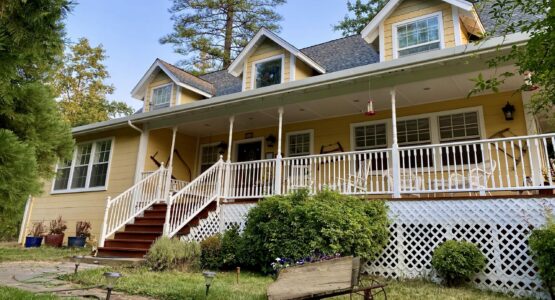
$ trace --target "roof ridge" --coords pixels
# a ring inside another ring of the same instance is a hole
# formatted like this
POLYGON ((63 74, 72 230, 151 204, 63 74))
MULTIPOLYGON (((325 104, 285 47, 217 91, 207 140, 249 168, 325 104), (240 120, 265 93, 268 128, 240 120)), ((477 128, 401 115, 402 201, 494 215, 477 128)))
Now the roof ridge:
POLYGON ((196 78, 205 82, 211 85, 213 85, 214 84, 210 82, 185 70, 177 66, 159 58, 156 58, 162 62, 167 64, 171 66, 176 68, 181 71, 196 78))

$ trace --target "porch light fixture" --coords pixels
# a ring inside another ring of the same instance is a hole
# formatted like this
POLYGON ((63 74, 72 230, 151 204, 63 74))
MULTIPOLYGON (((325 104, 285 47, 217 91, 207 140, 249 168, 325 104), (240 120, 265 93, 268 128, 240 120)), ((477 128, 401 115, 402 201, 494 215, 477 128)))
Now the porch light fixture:
POLYGON ((505 120, 513 120, 514 118, 515 107, 508 102, 507 103, 502 109, 503 112, 505 117, 505 120))
POLYGON ((211 284, 213 280, 216 275, 216 273, 211 271, 206 271, 202 273, 204 277, 205 281, 206 289, 206 295, 208 295, 209 289, 211 284))
POLYGON ((73 257, 73 258, 75 262, 75 266, 74 275, 77 275, 78 269, 79 266, 81 262, 84 257, 81 255, 77 255, 73 257))
POLYGON ((118 279, 122 277, 123 276, 119 273, 115 272, 107 272, 103 274, 106 279, 107 285, 106 284, 107 292, 106 300, 108 300, 110 299, 112 290, 116 283, 118 279))
POLYGON ((269 147, 273 147, 276 141, 276 137, 272 134, 269 134, 271 135, 267 136, 265 140, 268 146, 269 147))
POLYGON ((366 116, 374 116, 376 114, 374 109, 373 106, 373 102, 375 102, 371 99, 368 100, 367 109, 365 113, 366 116))
POLYGON ((224 154, 227 147, 228 146, 225 142, 221 141, 217 146, 218 152, 221 156, 222 155, 224 154))

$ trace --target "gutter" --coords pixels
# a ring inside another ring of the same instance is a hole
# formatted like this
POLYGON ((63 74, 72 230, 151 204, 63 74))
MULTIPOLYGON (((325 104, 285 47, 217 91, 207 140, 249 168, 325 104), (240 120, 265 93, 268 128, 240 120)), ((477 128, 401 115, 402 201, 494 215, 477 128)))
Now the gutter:
POLYGON ((502 37, 498 37, 487 40, 479 44, 468 44, 396 59, 325 74, 308 78, 253 90, 215 97, 209 99, 139 114, 129 116, 122 118, 76 127, 71 130, 74 135, 85 134, 122 126, 126 122, 133 120, 137 122, 145 122, 168 117, 185 112, 191 112, 250 100, 259 98, 288 93, 309 88, 317 87, 365 77, 372 75, 378 75, 390 73, 395 71, 448 61, 458 58, 470 57, 479 54, 495 52, 504 49, 509 49, 514 45, 524 45, 529 39, 529 34, 518 33, 502 37))
POLYGON ((144 132, 143 130, 134 125, 131 121, 132 120, 128 120, 128 125, 133 129, 137 131, 141 134, 145 133, 144 132))

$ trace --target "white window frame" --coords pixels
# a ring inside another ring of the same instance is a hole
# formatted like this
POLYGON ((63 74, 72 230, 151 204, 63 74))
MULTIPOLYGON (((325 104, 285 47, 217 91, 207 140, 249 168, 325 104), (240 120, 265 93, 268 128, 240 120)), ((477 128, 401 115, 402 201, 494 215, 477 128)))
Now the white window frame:
MULTIPOLYGON (((287 132, 286 135, 285 151, 286 157, 291 157, 290 155, 289 142, 289 137, 293 135, 307 134, 308 132, 309 136, 309 153, 305 155, 312 155, 314 152, 314 130, 312 129, 306 129, 308 130, 304 130, 287 132)), ((302 156, 306 156, 304 155, 297 155, 293 157, 295 157, 302 156)))
POLYGON ((367 122, 351 123, 350 126, 350 147, 351 151, 366 151, 378 149, 384 149, 382 148, 375 148, 360 150, 356 150, 356 145, 355 128, 365 126, 372 125, 385 124, 386 132, 386 142, 385 149, 390 148, 392 141, 391 119, 380 119, 382 120, 366 121, 367 122))
MULTIPOLYGON (((441 144, 439 117, 443 116, 447 116, 457 114, 475 112, 477 113, 478 128, 479 134, 479 139, 485 139, 486 135, 485 130, 482 107, 481 106, 477 109, 464 109, 454 110, 447 112, 436 113, 435 120, 436 129, 435 129, 437 136, 437 144, 441 144)), ((444 141, 444 143, 456 143, 456 140, 451 140, 449 141, 444 141)), ((460 139, 463 140, 462 136, 460 139)))
POLYGON ((164 108, 173 106, 171 104, 171 103, 174 96, 174 86, 173 88, 174 83, 165 83, 167 84, 163 84, 155 86, 151 88, 150 102, 151 106, 150 110, 154 110, 164 108), (167 86, 171 86, 170 93, 170 97, 169 101, 168 106, 159 106, 157 107, 154 102, 154 91, 157 89, 166 87, 167 86))
POLYGON ((280 54, 278 55, 277 55, 262 59, 255 61, 252 62, 251 67, 251 88, 252 90, 257 89, 256 84, 256 65, 262 63, 269 61, 280 59, 281 59, 281 73, 280 84, 284 82, 285 78, 284 72, 285 70, 285 56, 284 54, 280 54))
MULTIPOLYGON (((216 146, 220 144, 220 142, 213 142, 215 143, 210 143, 202 144, 199 146, 198 157, 198 175, 202 174, 202 166, 203 162, 202 161, 203 153, 204 149, 208 147, 212 147, 216 146)), ((216 162, 218 161, 217 159, 216 162)), ((219 157, 218 158, 219 160, 219 157)))
MULTIPOLYGON (((434 13, 425 15, 406 20, 392 24, 392 41, 393 57, 394 59, 399 58, 399 51, 410 48, 410 47, 407 48, 399 49, 398 44, 398 37, 397 28, 403 25, 432 17, 438 17, 438 30, 440 46, 441 47, 437 50, 445 48, 444 38, 443 15, 441 11, 434 13)), ((426 45, 426 44, 422 44, 416 45, 411 47, 416 47, 426 45)), ((414 53, 415 55, 419 53, 414 53)), ((422 53, 426 52, 421 52, 422 53)))
MULTIPOLYGON (((85 192, 106 191, 108 188, 110 178, 110 173, 113 155, 115 147, 115 137, 109 137, 107 138, 102 138, 93 140, 85 141, 78 143, 74 146, 72 157, 71 168, 70 170, 67 188, 62 190, 61 189, 57 190, 54 189, 55 185, 56 177, 52 181, 51 190, 50 194, 57 194, 76 193, 85 192), (104 186, 93 187, 89 187, 92 171, 94 163, 94 156, 96 153, 96 146, 98 142, 107 141, 111 141, 110 154, 109 152, 108 165, 106 179, 104 186), (89 160, 87 172, 86 182, 84 188, 71 188, 76 162, 78 147, 85 144, 92 144, 91 152, 91 156, 89 160)), ((55 171, 57 172, 59 163, 57 163, 55 167, 55 171)))

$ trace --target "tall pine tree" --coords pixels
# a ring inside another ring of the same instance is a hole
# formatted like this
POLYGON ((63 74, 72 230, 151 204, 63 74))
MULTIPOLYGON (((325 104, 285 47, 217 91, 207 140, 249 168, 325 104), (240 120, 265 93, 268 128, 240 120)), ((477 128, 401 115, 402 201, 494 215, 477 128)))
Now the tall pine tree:
POLYGON ((343 36, 348 36, 360 33, 364 28, 376 15, 385 5, 389 0, 355 0, 354 3, 350 1, 347 1, 347 7, 349 14, 345 16, 345 18, 332 28, 337 31, 341 31, 343 36))
POLYGON ((274 11, 276 7, 286 2, 286 0, 175 0, 170 10, 174 24, 172 33, 165 36, 160 39, 161 44, 172 44, 176 52, 186 57, 179 63, 191 72, 200 73, 228 67, 234 59, 261 27, 274 31, 280 31, 279 21, 283 18, 274 11), (205 66, 210 66, 209 70, 205 66))
POLYGON ((40 179, 53 176, 53 166, 58 159, 69 157, 73 144, 70 128, 58 111, 55 99, 55 95, 50 86, 50 79, 53 74, 53 67, 62 56, 64 27, 62 20, 70 9, 70 3, 66 0, 35 0, 31 1, 14 0, 0 2, 0 225, 0 239, 8 239, 16 236, 26 197, 30 194, 38 194, 41 189, 40 179))

